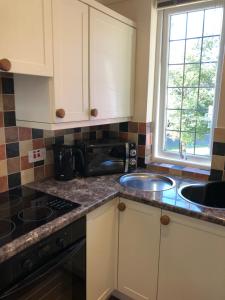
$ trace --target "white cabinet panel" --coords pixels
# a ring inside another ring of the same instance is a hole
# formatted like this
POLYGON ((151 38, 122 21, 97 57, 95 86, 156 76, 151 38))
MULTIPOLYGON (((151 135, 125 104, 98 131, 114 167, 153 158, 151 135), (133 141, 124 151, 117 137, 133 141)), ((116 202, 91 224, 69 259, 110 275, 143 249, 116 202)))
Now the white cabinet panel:
POLYGON ((132 27, 125 24, 103 13, 91 8, 90 11, 90 101, 91 109, 98 109, 98 114, 97 119, 101 119, 132 116, 133 102, 134 71, 135 55, 135 40, 136 30, 132 27))
POLYGON ((163 214, 170 216, 171 222, 169 225, 161 227, 161 239, 160 254, 159 271, 158 294, 158 300, 188 300, 192 299, 201 300, 213 300, 211 299, 221 300, 225 300, 225 236, 224 227, 201 221, 169 212, 163 210, 163 214))
POLYGON ((56 122, 66 122, 88 120, 89 118, 88 71, 88 7, 87 5, 75 0, 53 0, 53 26, 54 48, 54 80, 55 102, 55 110, 62 108, 65 110, 65 117, 61 119, 56 117, 56 122))
POLYGON ((119 221, 119 250, 118 273, 118 287, 119 291, 135 300, 156 300, 158 268, 160 233, 160 220, 161 210, 147 205, 123 199, 121 199, 121 202, 125 203, 126 207, 125 211, 120 212, 119 221))
POLYGON ((10 72, 17 73, 48 76, 53 76, 52 57, 52 25, 51 4, 51 0, 21 0, 17 1, 13 0, 0 0, 0 7, 1 14, 0 23, 0 34, 1 38, 0 49, 0 59, 5 58, 9 59, 12 65, 10 72))
POLYGON ((117 262, 118 240, 118 211, 117 207, 118 199, 115 199, 97 209, 87 215, 87 300, 101 300, 106 299, 117 286, 116 280, 117 276, 117 262))

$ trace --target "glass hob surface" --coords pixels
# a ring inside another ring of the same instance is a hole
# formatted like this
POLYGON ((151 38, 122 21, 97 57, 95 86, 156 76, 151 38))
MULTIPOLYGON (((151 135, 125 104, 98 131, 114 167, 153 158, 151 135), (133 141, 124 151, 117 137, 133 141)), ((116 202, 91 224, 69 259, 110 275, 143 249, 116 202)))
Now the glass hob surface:
POLYGON ((0 194, 0 247, 16 238, 21 236, 42 225, 47 223, 52 220, 67 213, 72 210, 79 207, 80 205, 76 203, 66 200, 41 192, 25 187, 21 187, 0 194))

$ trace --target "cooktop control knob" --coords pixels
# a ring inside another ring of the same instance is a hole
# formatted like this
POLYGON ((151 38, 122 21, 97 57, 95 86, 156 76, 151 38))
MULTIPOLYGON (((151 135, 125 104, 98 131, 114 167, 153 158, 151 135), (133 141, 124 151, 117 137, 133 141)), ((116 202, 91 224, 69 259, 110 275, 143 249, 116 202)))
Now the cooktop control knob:
POLYGON ((135 149, 131 149, 130 152, 130 156, 132 157, 136 156, 136 150, 135 149))
POLYGON ((136 159, 131 159, 130 162, 131 167, 132 166, 136 165, 136 161, 137 163, 136 159))
POLYGON ((33 264, 32 260, 30 259, 26 259, 22 265, 23 270, 29 271, 32 270, 33 264))
POLYGON ((65 240, 62 238, 58 238, 56 241, 56 245, 61 248, 64 248, 65 246, 65 240))

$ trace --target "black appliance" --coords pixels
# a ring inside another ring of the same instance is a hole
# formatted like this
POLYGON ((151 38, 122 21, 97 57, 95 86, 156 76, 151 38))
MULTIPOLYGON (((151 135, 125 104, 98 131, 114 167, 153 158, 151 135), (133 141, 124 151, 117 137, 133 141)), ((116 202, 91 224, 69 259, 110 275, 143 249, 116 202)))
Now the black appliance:
POLYGON ((75 150, 74 146, 70 145, 66 145, 62 144, 64 145, 53 145, 54 157, 55 178, 56 180, 65 181, 73 179, 76 175, 75 162, 75 150))
POLYGON ((84 142, 80 142, 76 143, 76 149, 77 153, 76 158, 76 168, 79 174, 83 176, 87 176, 102 175, 108 174, 129 172, 136 169, 137 162, 137 158, 136 147, 135 143, 127 142, 123 142, 115 140, 110 140, 106 141, 102 141, 90 142, 91 141, 84 142))
MULTIPOLYGON (((85 216, 77 221, 19 253, 8 260, 0 264, 0 273, 5 275, 1 276, 0 287, 0 299, 11 300, 33 300, 48 299, 72 300, 77 299, 84 300, 86 293, 86 223, 85 216)), ((26 233, 70 211, 79 207, 81 205, 28 188, 22 187, 0 194, 0 246, 18 237, 22 236, 26 233)))

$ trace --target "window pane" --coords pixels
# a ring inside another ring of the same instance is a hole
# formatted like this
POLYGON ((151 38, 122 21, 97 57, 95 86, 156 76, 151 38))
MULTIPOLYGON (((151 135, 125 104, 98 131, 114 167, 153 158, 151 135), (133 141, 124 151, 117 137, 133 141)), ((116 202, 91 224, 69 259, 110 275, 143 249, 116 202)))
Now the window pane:
POLYGON ((178 110, 167 110, 167 121, 166 128, 169 130, 180 130, 180 118, 181 114, 180 112, 182 111, 178 110))
POLYGON ((179 132, 171 131, 166 131, 166 133, 164 149, 166 151, 179 152, 180 144, 180 134, 179 132))
POLYGON ((186 41, 186 51, 185 62, 188 63, 200 62, 201 49, 202 39, 200 38, 196 39, 191 39, 186 41))
POLYGON ((183 110, 182 112, 182 116, 181 129, 183 131, 193 132, 195 131, 196 123, 195 111, 186 110, 188 111, 183 110))
POLYGON ((191 109, 193 110, 197 108, 198 92, 198 88, 184 88, 184 92, 183 103, 182 108, 185 109, 191 109))
POLYGON ((221 33, 222 26, 223 10, 222 8, 217 8, 213 9, 207 9, 205 12, 205 17, 204 32, 204 36, 216 35, 220 35, 221 33))
POLYGON ((170 42, 170 48, 169 63, 172 64, 177 64, 184 63, 184 57, 185 41, 172 41, 174 42, 170 42))
POLYGON ((166 100, 163 121, 159 120, 159 125, 164 124, 164 135, 159 138, 164 138, 164 142, 163 150, 176 153, 179 160, 180 145, 183 144, 187 154, 192 155, 210 155, 210 142, 213 123, 213 115, 217 72, 218 58, 219 60, 221 34, 223 14, 223 8, 204 8, 200 9, 193 5, 191 10, 179 13, 179 9, 174 15, 169 15, 169 24, 164 24, 165 31, 169 26, 169 41, 167 45, 162 45, 163 57, 168 57, 167 70, 162 66, 162 77, 165 76, 162 81, 167 83, 165 88, 166 100))
POLYGON ((210 62, 210 61, 214 62, 218 60, 219 50, 220 38, 218 37, 210 37, 208 38, 204 38, 203 41, 202 57, 202 61, 205 62, 210 62))
POLYGON ((182 89, 176 88, 168 88, 167 101, 167 108, 175 109, 179 109, 181 108, 182 96, 182 89))
POLYGON ((213 107, 214 100, 215 94, 215 89, 210 89, 200 88, 199 91, 198 109, 198 110, 202 111, 207 111, 209 107, 213 107))
POLYGON ((187 64, 185 67, 185 75, 184 86, 189 87, 197 87, 199 84, 199 80, 200 64, 187 64))
POLYGON ((200 86, 205 87, 211 87, 215 86, 216 79, 217 65, 216 63, 203 63, 201 66, 200 86))
POLYGON ((206 111, 200 111, 196 112, 196 120, 197 118, 196 130, 198 133, 205 134, 209 133, 212 125, 212 121, 210 113, 209 114, 208 110, 206 111))
POLYGON ((179 14, 171 16, 170 21, 171 19, 170 27, 171 25, 170 32, 170 39, 173 40, 184 39, 185 37, 186 29, 185 31, 186 23, 186 18, 187 14, 186 13, 184 14, 179 14))
POLYGON ((183 65, 171 65, 169 66, 168 77, 168 86, 171 87, 181 87, 183 84, 183 65))
POLYGON ((194 154, 195 137, 195 134, 193 133, 186 132, 182 132, 181 135, 181 141, 185 147, 186 149, 186 153, 189 154, 194 154))
POLYGON ((206 156, 210 155, 210 134, 201 134, 197 133, 196 136, 195 154, 197 155, 206 156))
POLYGON ((188 17, 187 32, 187 38, 200 37, 202 36, 203 29, 203 25, 204 11, 195 11, 197 12, 192 12, 188 13, 188 17))

